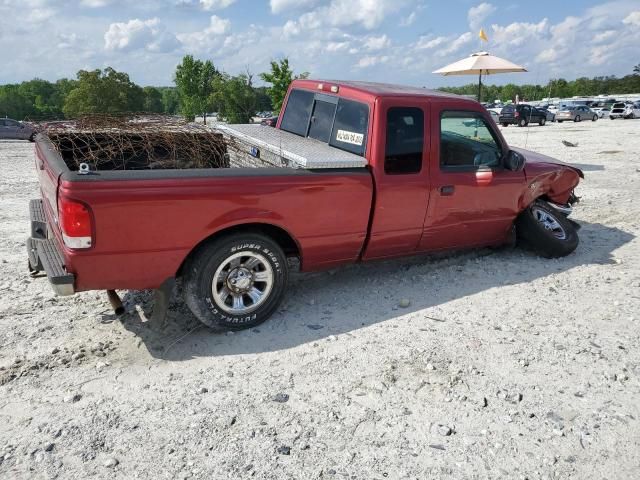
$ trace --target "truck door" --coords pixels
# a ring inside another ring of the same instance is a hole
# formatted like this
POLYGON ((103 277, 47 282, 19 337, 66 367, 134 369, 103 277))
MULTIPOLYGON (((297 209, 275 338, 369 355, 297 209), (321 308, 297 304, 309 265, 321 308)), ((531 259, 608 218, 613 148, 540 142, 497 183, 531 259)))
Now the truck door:
POLYGON ((519 199, 525 183, 524 171, 514 172, 503 168, 503 158, 509 149, 495 129, 493 123, 482 113, 474 111, 447 110, 432 104, 431 146, 432 184, 431 200, 424 226, 424 233, 420 242, 420 250, 426 251, 500 243, 506 238, 519 211, 519 199))
POLYGON ((373 151, 369 157, 372 165, 375 185, 375 199, 368 243, 363 258, 369 259, 410 254, 416 251, 422 233, 424 219, 429 199, 429 144, 427 132, 428 107, 426 102, 417 106, 415 98, 404 103, 399 99, 378 99, 376 106, 375 140, 373 151))

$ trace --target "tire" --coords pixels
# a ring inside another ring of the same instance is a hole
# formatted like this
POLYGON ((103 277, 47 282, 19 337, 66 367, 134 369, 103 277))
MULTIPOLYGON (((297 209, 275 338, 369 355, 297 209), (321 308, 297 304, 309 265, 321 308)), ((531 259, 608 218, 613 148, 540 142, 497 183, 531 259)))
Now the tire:
POLYGON ((609 118, 610 120, 614 120, 614 117, 610 116, 609 118))
POLYGON ((540 126, 544 126, 546 122, 546 118, 545 117, 541 117, 543 118, 540 118, 539 124, 540 126))
POLYGON ((574 122, 580 122, 581 120, 581 119, 580 115, 578 115, 574 118, 574 122))
POLYGON ((554 210, 548 203, 541 200, 537 200, 520 214, 516 221, 516 231, 518 244, 530 249, 545 258, 556 258, 563 257, 571 253, 577 248, 579 241, 576 229, 570 220, 560 213, 554 210))
POLYGON ((596 115, 594 115, 592 119, 593 123, 594 122, 598 120, 598 116, 596 115))
POLYGON ((507 127, 510 125, 507 123, 503 122, 502 125, 503 127, 507 127))
POLYGON ((635 113, 631 113, 629 117, 631 119, 635 119, 636 117, 635 118, 635 113))
POLYGON ((286 257, 278 244, 265 235, 251 233, 241 233, 224 237, 203 246, 189 258, 184 268, 183 289, 184 301, 196 317, 203 323, 216 331, 239 330, 253 327, 267 320, 274 312, 282 301, 288 281, 288 266, 286 257))
POLYGON ((558 123, 562 123, 564 121, 562 120, 557 120, 558 123))
POLYGON ((521 127, 526 127, 528 125, 528 121, 524 118, 521 118, 518 122, 518 126, 521 127))

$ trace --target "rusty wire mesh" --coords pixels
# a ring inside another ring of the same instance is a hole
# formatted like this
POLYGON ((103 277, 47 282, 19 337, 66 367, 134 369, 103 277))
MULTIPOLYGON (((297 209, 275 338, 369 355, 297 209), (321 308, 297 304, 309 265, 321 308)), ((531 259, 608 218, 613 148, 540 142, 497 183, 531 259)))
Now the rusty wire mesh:
POLYGON ((77 169, 83 163, 88 164, 92 170, 105 170, 215 168, 228 167, 227 143, 221 134, 214 131, 206 126, 190 123, 178 118, 160 115, 88 115, 72 121, 51 122, 41 124, 39 130, 47 135, 70 169, 77 169))

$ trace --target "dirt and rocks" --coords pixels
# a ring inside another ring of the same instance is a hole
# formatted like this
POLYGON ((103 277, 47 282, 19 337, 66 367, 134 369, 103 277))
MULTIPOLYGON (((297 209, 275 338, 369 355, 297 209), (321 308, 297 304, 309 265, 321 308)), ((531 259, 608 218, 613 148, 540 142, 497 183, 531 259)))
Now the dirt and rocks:
POLYGON ((55 298, 45 278, 30 278, 26 271, 25 239, 28 234, 28 200, 38 196, 31 143, 0 141, 0 479, 60 478, 329 479, 439 478, 544 479, 640 479, 640 205, 640 121, 604 121, 525 128, 510 127, 503 130, 512 145, 530 148, 578 165, 587 175, 578 192, 582 199, 573 216, 583 225, 577 252, 561 260, 545 260, 520 250, 476 251, 436 259, 420 258, 357 266, 311 275, 295 275, 284 306, 271 320, 255 329, 232 334, 211 334, 178 302, 173 302, 165 330, 145 321, 152 305, 150 292, 122 292, 128 314, 116 320, 102 291, 55 298))

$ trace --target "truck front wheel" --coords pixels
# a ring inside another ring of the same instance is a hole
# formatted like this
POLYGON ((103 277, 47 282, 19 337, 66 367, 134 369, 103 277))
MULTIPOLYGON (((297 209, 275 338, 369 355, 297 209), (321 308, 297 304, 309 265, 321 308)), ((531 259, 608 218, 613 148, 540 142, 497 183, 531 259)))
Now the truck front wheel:
POLYGON ((529 248, 540 255, 547 258, 556 258, 568 255, 577 248, 579 241, 576 229, 566 217, 542 200, 538 200, 520 214, 516 222, 516 230, 518 243, 529 248))
POLYGON ((205 245, 188 260, 184 269, 183 292, 185 302, 197 318, 203 323, 216 330, 239 330, 256 326, 269 318, 281 303, 288 280, 287 260, 279 245, 264 235, 247 233, 227 236, 205 245))

